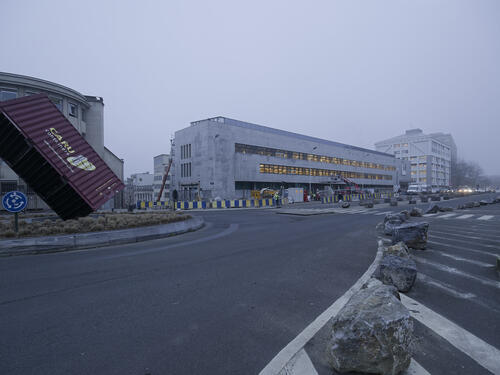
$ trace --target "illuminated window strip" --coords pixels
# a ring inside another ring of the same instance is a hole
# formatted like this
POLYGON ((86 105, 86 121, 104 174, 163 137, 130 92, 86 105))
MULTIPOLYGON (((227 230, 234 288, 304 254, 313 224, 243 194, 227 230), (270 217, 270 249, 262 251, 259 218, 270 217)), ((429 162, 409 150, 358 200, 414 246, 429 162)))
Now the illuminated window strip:
POLYGON ((351 166, 391 171, 395 171, 396 167, 368 162, 364 162, 346 159, 334 157, 290 151, 258 146, 235 143, 235 152, 240 153, 256 154, 266 156, 276 157, 288 159, 308 160, 309 161, 351 166))
POLYGON ((300 175, 309 176, 326 176, 330 177, 337 176, 341 176, 345 178, 356 179, 388 180, 392 180, 392 175, 372 174, 359 172, 343 171, 325 169, 321 169, 300 167, 268 164, 260 164, 260 173, 273 174, 300 175))

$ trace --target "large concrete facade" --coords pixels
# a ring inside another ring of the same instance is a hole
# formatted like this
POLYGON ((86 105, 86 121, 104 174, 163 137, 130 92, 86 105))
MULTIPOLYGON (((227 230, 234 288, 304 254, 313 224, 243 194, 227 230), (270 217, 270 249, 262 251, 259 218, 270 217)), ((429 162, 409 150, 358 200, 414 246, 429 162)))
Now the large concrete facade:
POLYGON ((451 134, 436 133, 430 134, 424 134, 421 129, 412 129, 406 131, 404 135, 397 136, 383 141, 377 142, 375 145, 376 150, 392 154, 397 158, 411 162, 411 183, 419 185, 428 189, 446 189, 450 187, 452 170, 451 165, 456 160, 457 150, 455 143, 451 134))
MULTIPOLYGON (((0 72, 0 101, 41 93, 45 93, 78 131, 101 157, 116 175, 123 181, 124 177, 123 160, 119 158, 104 146, 104 103, 102 97, 92 96, 86 96, 70 88, 55 83, 32 77, 8 73, 0 72)), ((15 189, 30 191, 23 181, 0 159, 0 194, 15 189)), ((120 192, 111 200, 104 205, 102 209, 118 208, 123 206, 123 193, 120 192)), ((30 208, 48 208, 41 199, 30 199, 30 208)))
POLYGON ((397 159, 393 155, 343 144, 222 117, 192 122, 190 126, 176 132, 172 150, 174 157, 174 170, 175 180, 172 188, 177 190, 181 199, 192 199, 196 198, 211 199, 218 197, 227 199, 248 198, 251 190, 260 189, 264 187, 276 188, 281 187, 303 187, 307 190, 310 183, 313 192, 330 184, 343 183, 335 177, 342 176, 365 188, 370 188, 380 191, 391 190, 403 181, 407 182, 410 178, 406 172, 409 168, 408 163, 397 159))

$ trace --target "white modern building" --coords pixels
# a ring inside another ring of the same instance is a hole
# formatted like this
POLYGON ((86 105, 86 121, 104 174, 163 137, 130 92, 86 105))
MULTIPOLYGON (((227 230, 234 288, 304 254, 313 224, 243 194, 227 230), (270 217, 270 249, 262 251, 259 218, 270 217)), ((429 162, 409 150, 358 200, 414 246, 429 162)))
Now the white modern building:
POLYGON ((411 184, 417 184, 423 189, 432 189, 436 190, 449 188, 451 184, 451 167, 452 163, 456 158, 457 151, 455 143, 451 134, 436 133, 430 134, 424 134, 421 129, 406 130, 405 134, 375 143, 375 150, 393 155, 397 158, 410 162, 411 184))
POLYGON ((174 180, 171 186, 172 191, 177 190, 180 199, 213 199, 219 197, 223 199, 251 198, 251 190, 299 187, 315 192, 329 186, 339 187, 347 179, 363 188, 368 188, 378 191, 391 191, 403 181, 409 181, 409 162, 397 159, 394 155, 254 124, 223 117, 217 117, 194 122, 188 127, 176 132, 171 151, 174 163, 174 180))
MULTIPOLYGON (((37 78, 9 73, 0 72, 0 101, 8 100, 40 93, 45 93, 56 106, 106 163, 115 174, 123 181, 124 177, 123 167, 124 161, 104 146, 104 102, 102 97, 94 96, 86 96, 70 88, 51 82, 37 78)), ((33 196, 29 199, 29 208, 48 208, 46 204, 34 194, 28 186, 0 159, 0 195, 11 190, 20 190, 33 196)), ((103 206, 104 209, 119 208, 123 207, 123 193, 121 192, 103 206)))
MULTIPOLYGON (((154 172, 153 195, 154 201, 156 201, 160 192, 163 179, 164 175, 169 164, 170 158, 170 154, 161 154, 153 157, 154 167, 154 172)), ((165 202, 169 200, 170 194, 170 186, 172 179, 172 167, 168 174, 166 180, 164 189, 160 200, 165 202)))

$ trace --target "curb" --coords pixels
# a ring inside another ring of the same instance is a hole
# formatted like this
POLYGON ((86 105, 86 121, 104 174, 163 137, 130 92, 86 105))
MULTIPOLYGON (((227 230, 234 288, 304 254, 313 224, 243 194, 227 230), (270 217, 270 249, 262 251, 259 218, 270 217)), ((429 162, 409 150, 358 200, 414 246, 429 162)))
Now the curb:
POLYGON ((0 257, 33 254, 41 254, 74 250, 122 244, 139 242, 167 237, 198 230, 204 226, 204 220, 200 217, 194 217, 187 220, 155 226, 126 229, 112 231, 94 232, 70 235, 52 236, 10 240, 4 240, 0 241, 0 257))

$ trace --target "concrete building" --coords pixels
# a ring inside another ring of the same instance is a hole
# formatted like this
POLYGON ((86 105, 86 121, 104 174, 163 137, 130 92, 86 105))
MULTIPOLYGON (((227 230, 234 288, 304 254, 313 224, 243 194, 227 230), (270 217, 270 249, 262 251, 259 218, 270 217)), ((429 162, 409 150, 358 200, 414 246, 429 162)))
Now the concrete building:
POLYGON ((127 205, 135 205, 139 201, 153 201, 153 191, 154 175, 147 172, 139 173, 133 174, 127 179, 125 191, 125 200, 127 205))
POLYGON ((309 183, 313 193, 330 185, 340 187, 344 182, 339 177, 347 178, 362 187, 382 191, 391 191, 403 181, 409 182, 409 163, 396 159, 394 155, 339 143, 222 117, 216 117, 191 123, 191 126, 176 132, 172 149, 175 179, 171 187, 179 192, 179 199, 196 199, 199 195, 201 199, 213 199, 217 197, 228 199, 250 198, 251 191, 264 188, 301 187, 309 191, 309 183))
POLYGON ((424 134, 421 129, 406 130, 405 134, 376 143, 375 147, 377 151, 393 154, 397 158, 411 162, 411 184, 417 184, 423 188, 437 190, 448 189, 451 184, 451 170, 452 160, 456 161, 457 149, 455 143, 451 134, 436 133, 430 134, 424 134))
MULTIPOLYGON (((112 153, 109 149, 104 146, 104 103, 102 97, 92 96, 86 96, 70 88, 55 83, 32 77, 8 73, 0 72, 0 101, 41 93, 46 93, 55 105, 101 157, 116 175, 123 181, 124 177, 123 167, 124 161, 112 153)), ((31 190, 26 185, 4 162, 0 160, 0 194, 13 190, 23 190, 29 194, 31 190)), ((104 209, 119 208, 123 206, 123 193, 121 192, 103 206, 104 209)), ((34 196, 30 200, 29 208, 47 208, 43 201, 34 196)))
MULTIPOLYGON (((161 154, 153 157, 154 167, 154 172, 153 195, 154 201, 156 201, 158 197, 165 172, 165 171, 168 166, 170 158, 170 154, 161 154)), ((169 171, 162 196, 159 201, 168 201, 170 196, 170 186, 172 178, 171 171, 169 171)))

